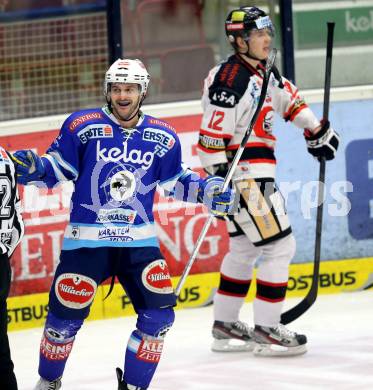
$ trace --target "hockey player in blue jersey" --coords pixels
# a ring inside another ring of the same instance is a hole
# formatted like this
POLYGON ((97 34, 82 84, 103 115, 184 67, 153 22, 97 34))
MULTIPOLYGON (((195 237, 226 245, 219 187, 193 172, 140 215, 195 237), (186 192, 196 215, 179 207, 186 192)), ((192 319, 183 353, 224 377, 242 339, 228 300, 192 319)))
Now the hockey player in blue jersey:
POLYGON ((160 185, 167 194, 184 201, 203 202, 216 215, 225 215, 231 207, 234 195, 231 190, 221 193, 216 190, 222 187, 223 179, 213 176, 203 179, 182 164, 180 142, 177 135, 168 123, 142 113, 140 107, 145 97, 150 77, 140 60, 117 60, 107 71, 105 81, 105 93, 107 105, 101 109, 89 109, 76 112, 69 116, 64 123, 58 136, 44 155, 40 157, 30 150, 22 150, 14 153, 20 183, 53 186, 60 182, 73 181, 75 188, 72 198, 70 220, 65 232, 61 254, 49 296, 49 310, 41 343, 39 369, 40 379, 35 389, 60 389, 61 378, 76 335, 88 313, 98 287, 107 278, 116 276, 130 298, 138 316, 136 327, 129 339, 125 354, 124 371, 117 369, 118 389, 147 389, 153 376, 160 358, 166 333, 174 321, 173 307, 176 302, 167 265, 159 249, 152 211, 156 186, 160 185))

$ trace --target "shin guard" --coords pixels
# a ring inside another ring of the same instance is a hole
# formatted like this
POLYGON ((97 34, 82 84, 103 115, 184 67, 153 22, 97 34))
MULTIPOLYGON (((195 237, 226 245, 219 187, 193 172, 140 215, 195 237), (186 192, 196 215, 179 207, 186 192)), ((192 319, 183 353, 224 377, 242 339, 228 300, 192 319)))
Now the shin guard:
POLYGON ((174 322, 174 312, 172 308, 168 307, 169 308, 157 309, 139 310, 139 315, 137 323, 137 329, 131 334, 126 351, 124 373, 124 379, 126 383, 143 389, 147 389, 151 381, 160 359, 163 348, 165 335, 174 322))
POLYGON ((49 311, 47 318, 40 346, 39 375, 43 378, 52 381, 62 376, 65 366, 73 345, 76 333, 80 328, 84 320, 64 320, 56 317, 49 311))

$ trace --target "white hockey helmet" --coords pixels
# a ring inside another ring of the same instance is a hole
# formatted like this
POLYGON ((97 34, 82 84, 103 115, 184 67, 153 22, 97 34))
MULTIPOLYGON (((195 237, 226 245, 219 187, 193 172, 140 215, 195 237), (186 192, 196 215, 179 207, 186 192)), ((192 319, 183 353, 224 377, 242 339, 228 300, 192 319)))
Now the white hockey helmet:
POLYGON ((150 80, 150 76, 147 71, 143 63, 138 59, 118 59, 113 63, 107 71, 105 76, 104 89, 104 93, 106 97, 109 91, 109 83, 131 83, 140 85, 141 90, 140 93, 145 97, 150 80))

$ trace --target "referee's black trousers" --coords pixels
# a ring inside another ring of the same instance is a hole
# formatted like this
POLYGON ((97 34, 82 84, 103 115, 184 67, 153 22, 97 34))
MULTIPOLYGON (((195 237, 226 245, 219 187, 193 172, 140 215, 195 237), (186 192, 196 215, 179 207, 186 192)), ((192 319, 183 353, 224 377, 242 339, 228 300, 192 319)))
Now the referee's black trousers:
POLYGON ((7 305, 6 300, 8 296, 10 287, 11 277, 10 261, 7 255, 0 255, 0 390, 17 390, 18 388, 13 368, 14 368, 10 353, 9 342, 7 334, 7 305))

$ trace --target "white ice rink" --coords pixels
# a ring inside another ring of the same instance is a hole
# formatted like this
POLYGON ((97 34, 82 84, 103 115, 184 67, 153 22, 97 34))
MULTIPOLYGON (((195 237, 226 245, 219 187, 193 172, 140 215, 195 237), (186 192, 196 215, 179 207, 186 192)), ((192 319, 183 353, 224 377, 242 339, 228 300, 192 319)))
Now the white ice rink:
MULTIPOLYGON (((176 322, 166 339, 165 349, 150 390, 249 390, 253 389, 286 390, 313 390, 317 389, 334 390, 373 390, 373 291, 335 295, 320 296, 315 304, 305 315, 288 327, 293 330, 305 333, 309 341, 308 353, 298 357, 274 358, 254 357, 250 352, 232 353, 214 353, 210 351, 210 331, 212 319, 212 307, 176 311, 176 322)), ((67 365, 63 381, 62 390, 116 390, 115 366, 122 366, 123 355, 127 339, 135 323, 135 317, 126 317, 121 319, 87 322, 79 333, 67 365)), ((37 379, 38 349, 42 328, 10 333, 11 348, 20 390, 31 390, 37 379)), ((252 304, 246 304, 242 312, 242 320, 249 322, 252 317, 252 304)), ((288 306, 293 306, 296 300, 289 300, 288 306)))

